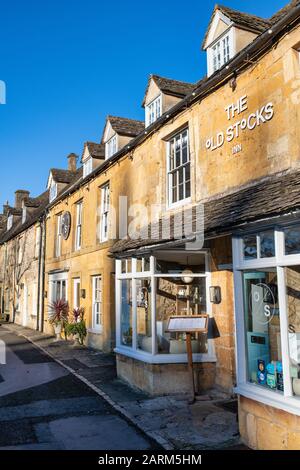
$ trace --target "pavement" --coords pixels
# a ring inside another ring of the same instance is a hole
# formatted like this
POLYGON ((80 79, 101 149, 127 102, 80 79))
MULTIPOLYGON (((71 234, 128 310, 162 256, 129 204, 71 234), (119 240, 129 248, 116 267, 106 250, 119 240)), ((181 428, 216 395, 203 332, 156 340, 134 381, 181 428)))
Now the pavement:
POLYGON ((7 344, 7 366, 0 366, 0 425, 10 423, 8 434, 4 433, 7 438, 0 438, 0 446, 39 446, 49 445, 53 448, 110 450, 123 448, 142 450, 152 448, 170 450, 210 450, 223 449, 234 450, 245 449, 241 443, 238 428, 236 399, 214 389, 191 405, 187 396, 163 396, 153 398, 118 379, 116 372, 115 356, 74 344, 72 341, 55 341, 54 337, 13 324, 4 324, 0 328, 0 339, 7 344), (24 423, 24 432, 27 440, 36 438, 36 442, 19 442, 23 433, 18 426, 18 422, 24 423), (76 438, 76 428, 81 439, 76 438))

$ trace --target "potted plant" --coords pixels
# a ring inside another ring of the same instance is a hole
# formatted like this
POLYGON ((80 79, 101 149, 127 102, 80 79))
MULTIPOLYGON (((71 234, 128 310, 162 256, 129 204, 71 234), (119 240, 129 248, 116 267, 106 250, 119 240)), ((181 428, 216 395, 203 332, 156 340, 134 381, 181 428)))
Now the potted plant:
POLYGON ((55 301, 49 305, 49 312, 48 316, 50 325, 53 325, 57 340, 59 340, 61 336, 62 330, 65 329, 68 323, 69 307, 68 303, 64 300, 60 299, 60 300, 55 301))
POLYGON ((84 308, 78 307, 80 308, 75 308, 72 313, 73 315, 72 321, 66 325, 66 331, 68 336, 72 335, 75 340, 79 342, 80 346, 84 344, 84 340, 87 334, 86 324, 84 318, 84 312, 85 314, 84 308))

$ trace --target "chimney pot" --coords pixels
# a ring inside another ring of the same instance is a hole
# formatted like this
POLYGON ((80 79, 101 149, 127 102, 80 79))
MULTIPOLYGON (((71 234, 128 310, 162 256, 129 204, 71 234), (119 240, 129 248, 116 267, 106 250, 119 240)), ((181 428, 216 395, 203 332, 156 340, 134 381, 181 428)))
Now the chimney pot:
POLYGON ((26 190, 18 190, 16 191, 15 192, 15 208, 17 209, 21 209, 22 207, 22 202, 25 200, 29 198, 30 192, 26 190))
POLYGON ((68 170, 72 172, 76 172, 77 168, 77 161, 78 157, 75 153, 71 153, 67 158, 68 158, 68 170))

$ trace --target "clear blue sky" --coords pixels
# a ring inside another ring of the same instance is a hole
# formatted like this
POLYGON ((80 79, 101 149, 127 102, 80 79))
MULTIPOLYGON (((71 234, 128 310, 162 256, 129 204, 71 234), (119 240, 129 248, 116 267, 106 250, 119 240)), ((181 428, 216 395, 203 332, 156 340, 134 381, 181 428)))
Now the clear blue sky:
MULTIPOLYGON (((65 168, 67 153, 74 152, 81 155, 84 141, 100 141, 106 114, 112 114, 139 119, 143 119, 142 100, 149 73, 155 73, 171 78, 188 81, 198 81, 206 72, 206 58, 200 47, 215 1, 211 0, 154 0, 150 2, 126 0, 103 1, 97 0, 12 0, 2 2, 1 8, 0 49, 0 79, 5 81, 7 86, 7 104, 0 106, 0 154, 1 158, 0 189, 0 205, 7 199, 13 203, 15 189, 29 189, 34 197, 45 189, 49 167, 65 168)), ((262 16, 268 17, 288 2, 284 0, 261 1, 221 0, 221 4, 262 16)))

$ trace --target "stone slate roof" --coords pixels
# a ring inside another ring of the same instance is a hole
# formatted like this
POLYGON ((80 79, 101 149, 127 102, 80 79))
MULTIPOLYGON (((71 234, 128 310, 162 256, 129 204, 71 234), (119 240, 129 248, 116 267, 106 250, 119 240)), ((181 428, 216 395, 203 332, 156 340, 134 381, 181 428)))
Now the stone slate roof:
POLYGON ((250 14, 235 10, 225 6, 217 4, 215 7, 202 44, 202 48, 204 49, 206 41, 208 37, 209 31, 213 21, 215 14, 218 10, 231 20, 235 25, 243 29, 249 30, 260 34, 272 25, 271 21, 267 19, 264 19, 255 15, 250 14))
POLYGON ((147 87, 146 91, 142 105, 144 107, 151 80, 153 80, 161 91, 165 94, 173 96, 180 98, 183 98, 190 94, 195 89, 196 85, 194 84, 167 78, 152 74, 149 78, 147 87))
POLYGON ((87 147, 90 154, 93 158, 97 159, 101 159, 101 160, 105 158, 105 146, 102 144, 100 144, 92 142, 86 142, 85 144, 85 148, 87 147))
MULTIPOLYGON (((290 172, 280 173, 258 181, 242 189, 232 193, 214 198, 204 202, 204 224, 206 237, 230 233, 242 225, 261 220, 287 214, 293 211, 300 210, 300 170, 290 172)), ((136 250, 140 248, 159 244, 176 240, 174 233, 176 229, 174 222, 174 217, 171 217, 171 234, 169 238, 162 238, 162 220, 152 226, 150 231, 150 225, 147 229, 150 238, 146 240, 136 239, 138 240, 129 239, 117 241, 110 251, 113 255, 117 256, 129 250, 136 250)), ((192 220, 195 232, 197 225, 197 210, 193 207, 192 220)))
POLYGON ((290 9, 300 4, 300 0, 293 0, 284 7, 281 9, 270 18, 270 22, 273 24, 274 24, 281 19, 287 14, 290 9))
POLYGON ((76 177, 77 173, 78 172, 73 172, 68 170, 60 169, 56 169, 54 168, 50 170, 51 175, 52 173, 53 180, 57 183, 62 183, 69 184, 73 182, 76 177))
MULTIPOLYGON (((6 223, 4 230, 0 234, 0 244, 4 243, 15 237, 33 225, 39 218, 43 213, 47 206, 49 202, 49 192, 48 190, 36 198, 34 198, 36 202, 39 202, 39 206, 37 208, 27 215, 27 219, 23 225, 21 217, 13 224, 12 228, 8 232, 6 229, 6 223)), ((21 212, 17 215, 22 215, 22 210, 17 210, 21 212)))
MULTIPOLYGON (((142 121, 134 120, 132 119, 113 116, 108 116, 106 122, 110 122, 113 129, 117 134, 123 136, 132 137, 132 138, 136 137, 140 134, 145 130, 145 123, 142 121)), ((103 137, 102 142, 103 144, 103 137)), ((105 128, 104 131, 105 133, 105 128)), ((104 133, 103 136, 104 138, 104 133)))

